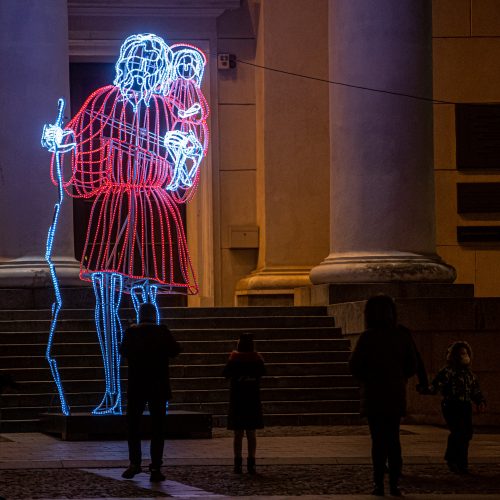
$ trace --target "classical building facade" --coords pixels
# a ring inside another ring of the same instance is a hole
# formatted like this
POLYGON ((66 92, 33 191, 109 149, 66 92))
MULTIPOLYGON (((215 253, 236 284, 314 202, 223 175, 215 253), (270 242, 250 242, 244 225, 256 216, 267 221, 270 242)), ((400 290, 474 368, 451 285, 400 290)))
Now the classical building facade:
MULTIPOLYGON (((131 33, 154 32, 169 42, 189 41, 206 52, 208 60, 204 91, 210 103, 211 147, 202 168, 199 192, 186 210, 189 245, 201 292, 188 300, 192 306, 224 306, 238 304, 292 304, 295 289, 315 283, 408 282, 474 284, 476 296, 500 296, 500 216, 493 202, 499 189, 500 147, 493 131, 500 131, 496 101, 500 102, 500 6, 495 0, 376 0, 143 0, 3 0, 0 6, 1 112, 4 119, 0 125, 0 204, 2 237, 0 243, 0 287, 49 286, 50 280, 44 258, 44 245, 56 195, 49 178, 49 158, 39 145, 42 125, 55 119, 57 97, 70 97, 70 64, 76 75, 78 64, 113 64, 122 41, 131 33)), ((67 202, 57 237, 56 265, 65 286, 78 284, 72 206, 67 202)))

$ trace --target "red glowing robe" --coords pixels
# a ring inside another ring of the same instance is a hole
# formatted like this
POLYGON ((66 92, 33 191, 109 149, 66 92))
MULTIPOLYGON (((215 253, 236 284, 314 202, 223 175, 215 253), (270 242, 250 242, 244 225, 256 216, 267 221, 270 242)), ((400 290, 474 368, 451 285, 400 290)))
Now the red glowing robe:
MULTIPOLYGON (((76 147, 71 153, 72 176, 64 184, 65 191, 71 197, 94 198, 81 264, 80 278, 88 281, 93 272, 113 272, 125 276, 125 289, 138 280, 147 279, 159 286, 159 291, 173 291, 192 294, 198 291, 178 204, 186 202, 193 196, 199 176, 198 170, 191 186, 172 191, 166 191, 174 173, 174 162, 163 141, 166 132, 174 130, 193 132, 201 144, 205 156, 208 146, 208 131, 206 123, 208 107, 200 89, 190 81, 180 80, 172 83, 171 96, 153 95, 148 106, 136 99, 135 107, 123 99, 118 87, 110 85, 97 90, 89 97, 80 110, 66 126, 75 132, 76 147), (190 108, 197 101, 200 105, 199 113, 181 119, 178 113, 190 108)), ((53 158, 51 171, 52 181, 56 184, 53 158)), ((61 154, 61 166, 65 162, 61 154)))

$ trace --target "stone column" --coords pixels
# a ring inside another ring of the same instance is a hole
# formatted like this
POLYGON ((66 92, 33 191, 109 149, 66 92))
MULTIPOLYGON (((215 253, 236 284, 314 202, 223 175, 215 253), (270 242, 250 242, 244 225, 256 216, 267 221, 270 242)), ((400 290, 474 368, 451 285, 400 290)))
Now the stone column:
MULTIPOLYGON (((263 69, 256 69, 256 140, 257 162, 256 168, 257 220, 259 227, 259 253, 257 269, 237 284, 238 304, 259 304, 258 297, 265 303, 285 304, 293 302, 293 288, 310 285, 309 274, 312 267, 321 259, 328 249, 328 235, 322 228, 328 215, 328 161, 329 155, 328 120, 328 83, 263 69), (255 300, 243 301, 244 296, 255 300)), ((328 34, 327 14, 328 6, 327 0, 263 0, 259 4, 256 63, 265 67, 308 75, 323 80, 327 80, 328 54, 327 46, 328 34)))
MULTIPOLYGON (((68 21, 66 0, 1 0, 0 5, 0 115, 0 197, 0 287, 33 287, 51 285, 50 277, 44 256, 48 229, 52 221, 53 208, 58 196, 56 187, 51 184, 49 176, 50 153, 41 147, 40 142, 43 124, 54 122, 57 115, 57 102, 59 97, 64 97, 69 104, 68 21)), ((61 284, 65 285, 78 283, 78 262, 74 259, 72 201, 66 195, 55 239, 53 257, 61 284)), ((64 113, 69 117, 70 111, 68 104, 64 113)))
POLYGON ((379 92, 337 85, 330 85, 331 190, 330 195, 330 254, 321 264, 313 269, 310 276, 313 283, 400 282, 452 282, 456 272, 436 255, 434 202, 432 102, 386 93, 390 92, 432 98, 432 67, 431 0, 330 0, 329 22, 330 26, 330 79, 342 83, 383 90, 379 92))

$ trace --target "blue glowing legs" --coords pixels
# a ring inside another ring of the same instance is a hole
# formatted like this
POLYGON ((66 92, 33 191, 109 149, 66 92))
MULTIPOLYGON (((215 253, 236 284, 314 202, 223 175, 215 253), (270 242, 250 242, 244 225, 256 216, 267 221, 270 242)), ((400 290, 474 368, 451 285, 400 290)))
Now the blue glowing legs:
POLYGON ((157 303, 157 293, 158 289, 157 285, 151 285, 148 280, 138 282, 133 285, 130 290, 130 294, 134 308, 136 313, 136 319, 138 324, 139 320, 139 308, 142 303, 150 303, 154 305, 156 309, 156 324, 160 324, 160 315, 157 303))
POLYGON ((94 415, 105 414, 122 414, 121 399, 120 368, 120 356, 117 348, 122 339, 123 332, 119 315, 119 310, 123 288, 123 278, 120 274, 100 272, 91 274, 96 300, 95 312, 96 330, 102 353, 105 377, 105 393, 101 402, 92 412, 94 415))
MULTIPOLYGON (((130 290, 130 294, 136 314, 136 320, 139 324, 139 308, 142 303, 152 303, 156 309, 156 324, 160 324, 160 314, 157 302, 157 295, 158 289, 157 285, 151 285, 148 280, 135 283, 130 290)), ((166 413, 168 413, 168 408, 169 404, 167 400, 166 405, 166 413)))

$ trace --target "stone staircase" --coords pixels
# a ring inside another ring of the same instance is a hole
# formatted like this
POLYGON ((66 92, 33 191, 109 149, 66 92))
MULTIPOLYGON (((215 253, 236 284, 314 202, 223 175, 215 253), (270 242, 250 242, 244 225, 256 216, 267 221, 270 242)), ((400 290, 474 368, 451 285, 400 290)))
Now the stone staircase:
MULTIPOLYGON (((162 316, 182 345, 183 351, 171 364, 171 378, 174 396, 170 404, 172 410, 202 411, 212 414, 215 427, 225 425, 228 395, 228 382, 221 377, 222 369, 241 332, 254 332, 258 348, 266 362, 268 375, 262 380, 262 396, 266 425, 285 425, 342 424, 356 421, 359 404, 358 389, 348 371, 349 341, 343 337, 324 307, 270 307, 202 308, 162 307, 162 316)), ((2 398, 2 432, 38 430, 38 415, 43 412, 59 412, 59 401, 45 356, 45 351, 50 322, 50 309, 0 309, 0 372, 10 372, 21 385, 17 393, 5 393, 2 398)), ((68 401, 73 412, 88 412, 99 403, 104 386, 101 354, 96 336, 92 310, 84 300, 83 308, 63 309, 55 336, 53 353, 58 362, 68 401)), ((126 390, 126 365, 122 370, 124 394, 126 390)), ((124 309, 122 316, 132 318, 132 309, 124 309)))

